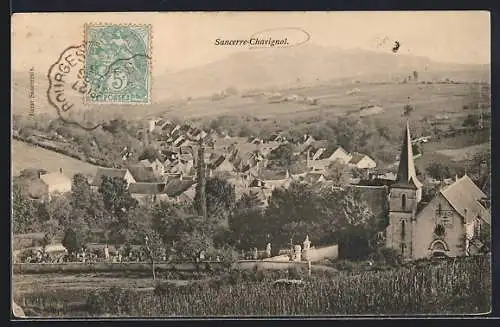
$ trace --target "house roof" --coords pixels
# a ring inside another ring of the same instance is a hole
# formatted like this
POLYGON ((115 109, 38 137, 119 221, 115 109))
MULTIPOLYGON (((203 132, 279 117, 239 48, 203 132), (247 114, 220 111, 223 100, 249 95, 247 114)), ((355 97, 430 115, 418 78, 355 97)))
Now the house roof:
POLYGON ((467 175, 465 175, 441 190, 440 192, 443 196, 457 212, 460 215, 468 221, 479 216, 487 223, 491 225, 491 213, 478 201, 487 197, 474 183, 467 175))
POLYGON ((325 159, 319 159, 317 160, 311 160, 309 164, 312 167, 317 170, 325 170, 332 162, 332 161, 325 159))
POLYGON ((166 184, 165 191, 169 197, 176 197, 182 194, 195 184, 196 184, 196 182, 192 180, 181 179, 177 178, 173 178, 168 180, 166 184))
POLYGON ((154 169, 150 166, 146 166, 139 164, 137 165, 132 165, 128 167, 129 170, 132 175, 137 182, 150 182, 148 183, 157 182, 161 182, 162 180, 161 176, 157 176, 154 171, 154 169))
POLYGON ((128 169, 106 168, 104 168, 100 167, 99 169, 98 167, 96 174, 93 179, 92 182, 91 186, 100 186, 102 181, 102 177, 105 176, 112 178, 117 178, 124 179, 128 171, 130 173, 128 169))
POLYGON ((43 182, 49 186, 65 184, 70 184, 71 186, 71 179, 62 173, 60 172, 51 172, 53 173, 49 173, 41 175, 40 178, 43 182))
POLYGON ((149 183, 140 182, 136 183, 131 183, 129 186, 129 192, 132 194, 160 194, 165 193, 165 189, 166 183, 149 183))
POLYGON ((225 160, 226 159, 225 156, 221 155, 207 165, 211 169, 215 169, 219 167, 225 160))
POLYGON ((328 159, 336 150, 337 152, 337 148, 329 147, 328 148, 324 148, 324 150, 319 157, 319 159, 328 159))
POLYGON ((357 164, 367 155, 359 153, 356 152, 352 154, 352 157, 350 161, 348 162, 351 164, 357 164))

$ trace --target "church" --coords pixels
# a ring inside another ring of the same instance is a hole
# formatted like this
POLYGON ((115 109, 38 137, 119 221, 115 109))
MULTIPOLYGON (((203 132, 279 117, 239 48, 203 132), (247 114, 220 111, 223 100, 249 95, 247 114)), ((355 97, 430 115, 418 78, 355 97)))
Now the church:
POLYGON ((397 250, 405 260, 412 260, 437 256, 445 256, 452 257, 470 255, 477 253, 484 249, 485 238, 489 238, 491 221, 491 214, 486 196, 466 174, 460 178, 456 178, 453 183, 440 189, 428 203, 422 203, 422 192, 423 184, 416 175, 409 125, 407 121, 404 131, 403 141, 396 181, 389 187, 388 200, 388 225, 385 231, 386 247, 397 250))

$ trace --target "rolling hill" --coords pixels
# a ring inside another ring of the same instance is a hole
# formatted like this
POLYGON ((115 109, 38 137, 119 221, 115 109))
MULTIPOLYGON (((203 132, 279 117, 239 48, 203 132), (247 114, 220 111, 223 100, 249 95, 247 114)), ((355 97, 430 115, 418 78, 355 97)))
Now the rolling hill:
MULTIPOLYGON (((278 49, 263 49, 244 51, 230 55, 221 60, 193 68, 181 70, 164 72, 160 75, 153 73, 153 105, 122 109, 125 115, 142 115, 147 112, 157 111, 188 97, 207 96, 232 86, 240 91, 257 88, 310 87, 319 84, 333 84, 337 81, 351 83, 354 79, 362 82, 385 81, 402 79, 416 69, 421 80, 444 79, 463 80, 468 81, 479 80, 490 81, 490 65, 467 65, 439 63, 424 57, 403 54, 383 53, 358 49, 349 50, 333 47, 325 47, 307 44, 299 47, 278 49)), ((13 112, 18 113, 27 112, 29 107, 29 72, 18 71, 13 73, 13 112)), ((36 73, 37 101, 37 111, 42 112, 55 113, 54 109, 48 104, 44 94, 48 84, 45 72, 40 71, 36 73)))
POLYGON ((18 175, 23 170, 29 168, 35 168, 44 169, 50 172, 56 171, 61 168, 66 175, 70 177, 77 173, 81 173, 85 175, 94 175, 98 167, 88 163, 51 151, 16 140, 12 140, 11 151, 12 149, 12 157, 11 161, 12 165, 12 175, 14 176, 18 175))

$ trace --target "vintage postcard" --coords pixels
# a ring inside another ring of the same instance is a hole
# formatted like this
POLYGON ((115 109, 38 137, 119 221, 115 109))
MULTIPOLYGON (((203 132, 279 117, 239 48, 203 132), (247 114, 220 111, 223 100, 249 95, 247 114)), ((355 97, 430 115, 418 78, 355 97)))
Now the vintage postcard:
POLYGON ((482 11, 404 12, 292 12, 58 13, 15 14, 12 18, 12 309, 14 318, 171 317, 286 317, 391 316, 487 314, 491 311, 491 148, 490 15, 482 11))

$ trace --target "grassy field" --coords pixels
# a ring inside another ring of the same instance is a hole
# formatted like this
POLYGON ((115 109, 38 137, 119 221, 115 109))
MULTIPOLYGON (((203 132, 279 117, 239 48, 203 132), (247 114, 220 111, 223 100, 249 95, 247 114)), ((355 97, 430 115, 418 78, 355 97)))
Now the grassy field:
POLYGON ((469 146, 467 147, 455 149, 449 149, 437 150, 436 152, 440 154, 444 155, 448 157, 455 162, 459 162, 470 159, 474 154, 483 151, 487 150, 491 147, 489 143, 484 143, 482 144, 469 146))
POLYGON ((430 262, 422 262, 388 270, 344 272, 333 275, 315 275, 308 277, 302 273, 293 278, 304 278, 301 286, 276 287, 272 284, 276 276, 266 274, 261 271, 231 274, 192 283, 170 283, 153 291, 151 280, 134 279, 130 276, 120 278, 86 275, 65 276, 51 275, 42 280, 31 280, 26 276, 14 280, 14 299, 25 311, 28 316, 87 316, 91 314, 122 316, 208 316, 235 315, 256 316, 310 315, 409 314, 460 314, 487 313, 491 308, 491 277, 489 257, 483 256, 430 262), (86 306, 86 300, 92 298, 93 307, 86 306))
POLYGON ((44 169, 50 172, 56 171, 60 168, 62 168, 65 174, 70 177, 77 173, 82 173, 86 175, 94 175, 97 169, 97 166, 54 152, 38 147, 30 145, 21 141, 16 140, 12 140, 12 173, 14 176, 19 174, 23 169, 32 168, 37 168, 44 169))
POLYGON ((404 105, 410 102, 415 108, 413 115, 418 119, 427 115, 446 114, 466 115, 462 110, 462 106, 468 103, 470 86, 466 84, 391 84, 373 83, 369 84, 320 85, 307 88, 280 90, 276 91, 284 96, 296 95, 317 98, 319 105, 309 105, 290 101, 278 103, 269 103, 268 99, 262 96, 248 97, 232 96, 219 101, 213 101, 209 99, 196 99, 170 108, 165 114, 179 117, 192 118, 229 114, 230 115, 248 115, 263 118, 277 118, 285 115, 291 119, 299 118, 319 111, 334 115, 344 115, 363 106, 374 105, 382 107, 383 111, 375 116, 391 119, 396 114, 400 117, 404 105))

